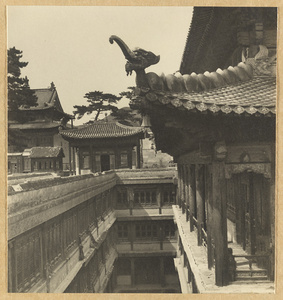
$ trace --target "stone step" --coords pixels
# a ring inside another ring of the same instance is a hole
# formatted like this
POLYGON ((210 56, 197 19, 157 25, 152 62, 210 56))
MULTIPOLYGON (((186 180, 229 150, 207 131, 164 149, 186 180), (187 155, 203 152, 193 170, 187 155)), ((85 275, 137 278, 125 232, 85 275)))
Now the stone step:
POLYGON ((266 276, 258 276, 248 277, 236 276, 235 279, 237 282, 240 281, 251 282, 251 283, 256 281, 256 282, 260 281, 264 281, 264 282, 268 281, 268 277, 266 276))
POLYGON ((271 281, 266 279, 260 280, 243 280, 240 278, 230 283, 230 285, 244 285, 257 284, 261 285, 259 284, 265 285, 269 284, 272 285, 275 283, 271 281))
POLYGON ((263 270, 238 270, 237 268, 236 272, 236 276, 246 277, 261 276, 267 276, 267 270, 261 269, 263 270))

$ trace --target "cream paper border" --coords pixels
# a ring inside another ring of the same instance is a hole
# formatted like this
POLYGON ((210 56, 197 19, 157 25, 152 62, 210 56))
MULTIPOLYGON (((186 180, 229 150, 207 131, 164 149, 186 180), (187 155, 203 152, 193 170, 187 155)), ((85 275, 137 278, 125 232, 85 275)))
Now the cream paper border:
POLYGON ((283 299, 283 266, 281 267, 283 263, 283 242, 282 193, 280 188, 282 184, 281 168, 283 168, 282 161, 282 139, 280 134, 283 123, 283 111, 280 100, 283 95, 280 86, 280 79, 283 75, 283 69, 281 65, 282 54, 283 26, 282 28, 283 6, 283 1, 279 0, 220 0, 216 1, 206 0, 163 0, 163 1, 151 0, 82 0, 0 0, 0 168, 0 254, 0 299, 29 299, 33 300, 38 299, 61 299, 76 300, 82 299, 86 300, 91 299, 132 299, 133 297, 137 300, 144 299, 150 300, 163 299, 173 300, 178 299, 208 299, 212 300, 221 299, 243 299, 247 300, 254 299, 283 299), (276 235, 276 271, 275 282, 276 290, 275 294, 27 294, 7 293, 7 222, 6 215, 7 205, 6 201, 7 191, 7 141, 6 137, 7 133, 6 94, 6 55, 7 43, 6 6, 11 5, 47 5, 60 6, 64 5, 75 6, 92 6, 96 5, 105 6, 198 6, 271 6, 278 7, 278 59, 278 69, 277 88, 278 92, 277 107, 277 135, 276 152, 277 156, 276 183, 276 221, 275 225, 276 235))

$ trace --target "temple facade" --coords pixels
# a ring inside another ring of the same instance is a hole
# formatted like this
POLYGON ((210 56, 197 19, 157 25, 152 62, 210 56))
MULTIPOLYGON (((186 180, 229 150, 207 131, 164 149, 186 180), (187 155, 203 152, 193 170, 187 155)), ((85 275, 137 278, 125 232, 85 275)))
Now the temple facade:
POLYGON ((49 88, 38 89, 34 89, 38 105, 34 107, 24 108, 26 107, 20 107, 18 112, 10 112, 8 124, 9 132, 15 132, 16 137, 8 146, 8 160, 11 164, 11 168, 9 168, 9 173, 14 173, 29 172, 27 168, 24 170, 24 160, 23 158, 30 149, 34 147, 47 147, 46 152, 50 151, 50 147, 55 147, 52 151, 56 151, 56 147, 57 147, 61 147, 64 154, 62 169, 69 170, 69 165, 68 144, 59 134, 60 128, 71 128, 72 125, 68 125, 68 121, 74 119, 70 114, 65 113, 61 105, 57 90, 53 82, 49 88), (18 159, 14 159, 16 155, 18 159))

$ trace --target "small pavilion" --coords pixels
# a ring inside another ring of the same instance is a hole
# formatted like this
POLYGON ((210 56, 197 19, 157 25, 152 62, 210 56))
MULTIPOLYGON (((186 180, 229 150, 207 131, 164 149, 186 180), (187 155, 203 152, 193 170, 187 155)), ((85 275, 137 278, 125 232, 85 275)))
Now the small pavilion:
POLYGON ((111 169, 130 168, 141 168, 141 141, 144 137, 144 130, 139 127, 134 127, 123 125, 117 122, 109 122, 97 121, 90 125, 81 128, 69 130, 62 130, 60 133, 63 138, 69 142, 69 149, 71 170, 73 174, 82 174, 92 172, 103 172, 111 169))

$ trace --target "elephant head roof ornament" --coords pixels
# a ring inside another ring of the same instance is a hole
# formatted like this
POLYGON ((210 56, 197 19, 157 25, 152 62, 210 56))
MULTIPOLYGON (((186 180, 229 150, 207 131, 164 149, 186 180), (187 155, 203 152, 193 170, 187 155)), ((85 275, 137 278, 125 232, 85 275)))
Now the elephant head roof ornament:
MULTIPOLYGON (((127 60, 125 68, 128 76, 135 70, 137 90, 142 92, 149 101, 158 101, 166 105, 169 103, 176 107, 186 108, 188 110, 197 108, 200 111, 205 111, 211 107, 213 113, 216 106, 225 113, 234 112, 238 114, 245 112, 252 114, 258 112, 264 114, 275 113, 276 93, 276 56, 268 57, 268 50, 264 45, 253 46, 257 52, 253 57, 242 55, 242 61, 236 66, 231 66, 224 70, 218 69, 213 72, 206 72, 202 74, 190 73, 192 74, 183 74, 179 73, 164 75, 158 75, 152 72, 145 73, 146 68, 159 62, 160 56, 148 51, 138 48, 131 50, 119 37, 112 35, 109 40, 112 45, 114 41, 118 44, 127 60), (265 88, 259 92, 259 87, 265 88), (229 97, 226 96, 228 92, 229 97)), ((244 50, 248 53, 247 49, 244 50)))

